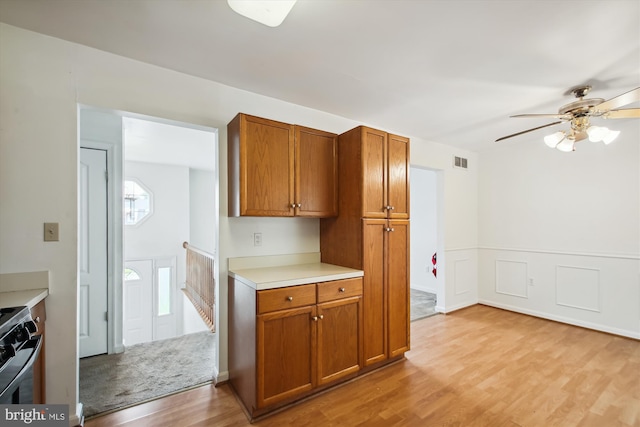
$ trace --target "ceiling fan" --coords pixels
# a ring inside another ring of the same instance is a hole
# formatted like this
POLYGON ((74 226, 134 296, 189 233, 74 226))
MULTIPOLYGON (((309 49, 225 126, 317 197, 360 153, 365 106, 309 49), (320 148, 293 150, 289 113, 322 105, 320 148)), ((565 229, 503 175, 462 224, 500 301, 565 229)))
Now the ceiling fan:
POLYGON ((582 85, 569 90, 578 100, 562 106, 556 114, 522 114, 510 116, 516 118, 555 118, 557 121, 502 137, 497 139, 496 142, 537 130, 570 121, 570 130, 557 132, 545 137, 545 144, 552 148, 556 148, 562 151, 569 152, 575 150, 575 143, 588 138, 590 141, 597 142, 601 141, 608 144, 614 140, 620 132, 609 129, 605 127, 595 126, 590 123, 591 118, 615 119, 630 118, 640 118, 640 108, 619 109, 623 106, 640 101, 640 87, 617 96, 606 101, 600 98, 584 98, 593 87, 587 85, 582 85))

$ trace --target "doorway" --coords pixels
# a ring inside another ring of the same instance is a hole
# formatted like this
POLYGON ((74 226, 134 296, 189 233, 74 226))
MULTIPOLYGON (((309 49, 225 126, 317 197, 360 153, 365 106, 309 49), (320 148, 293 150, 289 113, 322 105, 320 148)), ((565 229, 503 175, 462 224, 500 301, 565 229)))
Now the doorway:
POLYGON ((430 169, 411 166, 411 213, 410 263, 411 291, 411 321, 416 320, 433 315, 438 313, 438 303, 442 303, 444 298, 444 267, 444 251, 441 210, 442 206, 442 172, 430 169))
MULTIPOLYGON (((82 380, 89 376, 89 364, 104 364, 91 374, 91 383, 102 384, 114 381, 97 378, 92 374, 117 360, 140 364, 135 371, 153 372, 170 375, 172 364, 160 366, 159 359, 169 359, 174 365, 183 364, 175 353, 169 358, 160 358, 151 346, 159 341, 161 346, 180 349, 187 346, 183 342, 201 342, 192 352, 208 352, 199 358, 206 371, 204 376, 194 377, 193 381, 214 380, 217 375, 218 337, 210 332, 181 290, 185 280, 185 251, 182 245, 185 240, 216 254, 218 245, 218 209, 217 130, 128 113, 102 110, 80 106, 80 145, 106 147, 108 161, 108 248, 107 253, 109 281, 105 300, 107 307, 107 348, 100 355, 80 360, 80 399, 85 405, 85 416, 93 415, 88 399, 105 400, 98 396, 88 396, 82 380), (131 191, 125 182, 135 182, 143 191, 131 191), (187 337, 180 343, 181 336, 198 333, 206 335, 199 338, 187 337), (144 360, 144 354, 156 355, 154 360, 144 360)), ((172 387, 149 378, 152 390, 164 395, 172 387)), ((178 372, 174 377, 183 379, 180 388, 191 386, 188 375, 178 372)), ((117 407, 130 406, 131 400, 113 403, 117 407)), ((147 390, 140 396, 147 401, 150 397, 147 390)), ((122 395, 135 394, 127 389, 122 395)))

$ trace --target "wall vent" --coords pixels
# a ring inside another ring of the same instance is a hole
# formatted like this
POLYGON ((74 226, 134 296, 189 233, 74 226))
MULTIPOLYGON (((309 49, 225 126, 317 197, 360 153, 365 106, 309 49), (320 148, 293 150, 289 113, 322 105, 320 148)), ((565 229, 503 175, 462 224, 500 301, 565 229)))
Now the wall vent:
POLYGON ((466 158, 458 157, 459 156, 454 156, 454 162, 453 164, 455 168, 467 169, 468 161, 466 158))

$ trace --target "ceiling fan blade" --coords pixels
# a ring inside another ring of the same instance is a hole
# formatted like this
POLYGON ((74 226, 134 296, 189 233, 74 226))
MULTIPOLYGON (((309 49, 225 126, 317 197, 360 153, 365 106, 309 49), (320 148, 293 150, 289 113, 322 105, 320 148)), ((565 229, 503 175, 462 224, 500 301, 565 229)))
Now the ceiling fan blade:
POLYGON ((640 108, 633 108, 635 109, 630 109, 612 110, 604 114, 602 117, 607 118, 611 118, 615 119, 622 118, 640 118, 640 108))
POLYGON ((495 142, 497 142, 513 137, 520 135, 537 130, 544 128, 562 123, 561 121, 556 121, 558 122, 555 122, 540 126, 523 131, 496 139, 495 142))
POLYGON ((555 113, 557 114, 521 114, 509 116, 512 118, 555 118, 565 120, 571 120, 572 116, 569 114, 559 114, 555 113))
POLYGON ((599 104, 593 107, 596 112, 604 113, 608 110, 612 110, 627 105, 631 103, 640 101, 640 87, 632 90, 610 99, 599 104))

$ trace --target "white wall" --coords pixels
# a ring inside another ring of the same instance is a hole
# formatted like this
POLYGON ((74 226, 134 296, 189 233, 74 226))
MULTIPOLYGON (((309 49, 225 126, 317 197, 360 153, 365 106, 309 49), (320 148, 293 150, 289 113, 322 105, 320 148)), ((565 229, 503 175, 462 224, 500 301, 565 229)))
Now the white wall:
MULTIPOLYGON (((433 267, 432 258, 438 249, 438 213, 437 172, 426 169, 411 167, 410 208, 411 227, 410 254, 410 271, 411 287, 417 289, 437 294, 439 286, 437 278, 432 273, 433 267)), ((441 278, 444 272, 440 272, 441 278)))
POLYGON ((479 220, 480 260, 479 283, 480 301, 484 303, 614 333, 640 338, 640 230, 637 223, 640 213, 639 189, 640 185, 640 129, 636 122, 619 120, 606 125, 623 131, 617 141, 607 146, 586 141, 578 144, 577 151, 567 154, 546 148, 541 140, 515 142, 480 156, 481 168, 479 179, 479 220))
POLYGON ((474 304, 478 302, 477 284, 478 262, 478 227, 477 214, 478 192, 477 184, 478 168, 478 154, 435 143, 420 141, 411 145, 411 166, 425 167, 438 171, 437 187, 438 199, 443 202, 438 204, 438 229, 441 235, 438 241, 438 271, 444 281, 444 288, 437 296, 437 310, 446 313, 474 304), (468 158, 468 170, 458 169, 453 167, 453 156, 468 158))
POLYGON ((213 171, 189 169, 189 193, 190 197, 189 214, 189 222, 190 226, 189 235, 189 243, 196 247, 215 255, 216 250, 215 245, 216 233, 215 229, 216 225, 215 220, 216 209, 215 196, 215 175, 213 171))
MULTIPOLYGON (((375 123, 362 123, 266 97, 6 25, 0 24, 0 120, 2 124, 0 147, 0 273, 50 270, 50 295, 47 299, 47 389, 48 403, 69 403, 73 415, 78 411, 77 325, 77 233, 78 103, 114 110, 131 112, 219 129, 220 216, 219 257, 220 262, 218 323, 220 380, 227 376, 227 293, 225 284, 227 259, 231 257, 319 251, 319 220, 310 219, 270 218, 227 218, 226 143, 226 125, 238 112, 242 112, 340 133, 361 124, 377 127, 375 123), (44 222, 60 222, 60 242, 42 243, 42 226, 44 222), (254 248, 252 234, 257 231, 263 232, 263 246, 254 248)), ((443 170, 444 213, 448 257, 456 260, 458 252, 477 263, 477 191, 474 155, 412 138, 412 164, 443 170), (472 167, 464 172, 450 170, 453 152, 469 157, 472 167)), ((473 290, 455 290, 447 280, 447 304, 462 306, 478 299, 473 290)), ((384 129, 402 135, 402 129, 384 129)), ((475 280, 468 286, 475 288, 475 280)), ((78 421, 72 416, 70 423, 78 421)))
MULTIPOLYGON (((216 213, 216 205, 215 201, 216 193, 216 182, 214 172, 209 170, 189 169, 189 190, 190 206, 189 213, 190 217, 189 244, 213 254, 216 254, 216 223, 215 219, 216 213)), ((187 334, 209 330, 189 300, 181 291, 183 304, 183 333, 187 334)))
POLYGON ((142 184, 152 195, 152 213, 138 224, 125 226, 124 239, 124 260, 178 257, 177 279, 182 284, 185 280, 185 266, 183 242, 189 240, 189 168, 184 166, 162 165, 150 163, 125 161, 124 175, 126 179, 133 179, 142 184))

